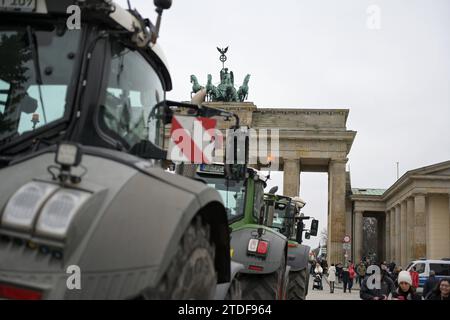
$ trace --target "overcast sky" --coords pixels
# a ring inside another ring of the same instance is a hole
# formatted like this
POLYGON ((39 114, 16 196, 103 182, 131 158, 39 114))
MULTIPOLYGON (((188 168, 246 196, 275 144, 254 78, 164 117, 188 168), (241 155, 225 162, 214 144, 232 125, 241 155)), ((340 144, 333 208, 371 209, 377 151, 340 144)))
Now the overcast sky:
MULTIPOLYGON (((385 0, 381 1, 351 0, 292 0, 276 1, 254 0, 173 0, 173 7, 164 13, 160 41, 169 62, 174 88, 167 96, 174 100, 189 100, 191 90, 190 75, 196 74, 201 84, 206 83, 206 74, 211 73, 215 82, 219 81, 220 64, 216 48, 229 46, 227 67, 235 73, 236 84, 240 84, 247 73, 251 73, 249 99, 260 108, 274 107, 287 108, 346 108, 350 110, 347 128, 358 132, 349 157, 352 187, 387 188, 396 180, 396 162, 400 162, 400 175, 409 170, 450 159, 450 0, 385 0)), ((326 226, 327 206, 327 174, 301 173, 301 196, 307 203, 305 213, 319 217, 321 226, 326 226)), ((132 0, 132 6, 138 8, 143 15, 155 21, 153 2, 148 0, 132 0)), ((282 174, 272 174, 270 185, 277 184, 282 191, 282 174)), ((317 238, 308 243, 316 246, 317 238)))

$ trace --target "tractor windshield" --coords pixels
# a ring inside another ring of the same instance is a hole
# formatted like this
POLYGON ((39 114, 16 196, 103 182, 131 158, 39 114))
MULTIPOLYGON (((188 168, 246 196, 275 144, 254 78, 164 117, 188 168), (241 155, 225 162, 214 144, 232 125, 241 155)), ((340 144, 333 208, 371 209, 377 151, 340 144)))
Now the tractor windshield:
POLYGON ((294 222, 293 216, 294 212, 293 206, 288 202, 281 201, 283 202, 275 202, 274 214, 273 221, 271 227, 278 229, 282 233, 288 237, 292 231, 291 228, 294 222))
POLYGON ((218 191, 222 198, 227 211, 228 220, 230 221, 235 220, 240 217, 244 215, 245 197, 245 186, 244 181, 236 182, 237 181, 228 180, 221 176, 205 175, 201 174, 201 179, 205 180, 208 186, 213 188, 218 191))
POLYGON ((161 121, 163 114, 153 114, 152 111, 156 104, 164 100, 164 92, 162 82, 157 73, 152 66, 138 51, 130 49, 119 41, 114 41, 111 45, 111 60, 109 68, 110 72, 108 77, 105 97, 100 109, 100 123, 105 132, 129 151, 143 142, 148 141, 157 146, 162 147, 164 136, 164 126, 161 121))
POLYGON ((10 26, 0 25, 0 146, 9 143, 22 136, 62 119, 67 113, 70 105, 65 102, 69 87, 72 82, 72 75, 76 58, 78 53, 78 46, 80 35, 79 30, 67 31, 65 24, 41 27, 21 26, 10 26))
POLYGON ((285 225, 286 214, 288 207, 286 203, 275 202, 275 208, 274 213, 273 222, 272 226, 281 229, 283 229, 285 225))

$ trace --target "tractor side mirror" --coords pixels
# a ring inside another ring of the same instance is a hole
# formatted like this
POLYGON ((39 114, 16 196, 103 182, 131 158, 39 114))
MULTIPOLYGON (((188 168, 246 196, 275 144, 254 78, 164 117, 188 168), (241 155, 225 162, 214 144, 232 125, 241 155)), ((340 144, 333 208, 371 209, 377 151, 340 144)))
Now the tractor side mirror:
POLYGON ((278 190, 278 186, 275 186, 271 188, 268 193, 271 194, 275 195, 278 190))
POLYGON ((301 244, 302 242, 302 236, 304 228, 304 224, 302 220, 299 220, 297 223, 296 236, 295 238, 296 242, 297 242, 301 244))
POLYGON ((172 0, 154 0, 154 5, 158 8, 162 8, 160 9, 166 10, 170 8, 172 4, 172 0))
POLYGON ((317 236, 318 232, 319 225, 319 221, 315 219, 313 219, 311 223, 310 231, 310 235, 315 236, 317 236))

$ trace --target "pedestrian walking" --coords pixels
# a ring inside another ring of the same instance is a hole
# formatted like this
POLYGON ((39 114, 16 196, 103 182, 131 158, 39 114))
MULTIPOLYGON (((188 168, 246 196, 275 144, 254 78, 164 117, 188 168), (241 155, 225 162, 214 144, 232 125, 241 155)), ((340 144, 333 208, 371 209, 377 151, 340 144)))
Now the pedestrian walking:
POLYGON ((336 269, 334 265, 335 264, 331 264, 331 265, 328 270, 328 277, 327 279, 329 283, 330 289, 330 293, 334 293, 335 282, 336 280, 336 269))
POLYGON ((315 274, 323 274, 323 269, 319 263, 317 261, 314 271, 315 274))
POLYGON ((429 276, 424 285, 423 291, 423 295, 424 299, 427 299, 430 294, 431 294, 433 290, 435 290, 439 281, 435 276, 435 271, 433 270, 431 270, 429 276))
POLYGON ((322 267, 321 267, 319 262, 317 262, 314 271, 313 289, 316 288, 320 290, 323 290, 323 280, 322 282, 323 271, 322 267))
POLYGON ((360 261, 359 265, 357 267, 357 271, 356 269, 357 275, 357 280, 358 282, 360 288, 363 280, 366 274, 366 267, 363 262, 364 261, 360 261))
POLYGON ((353 263, 351 262, 350 261, 349 270, 349 276, 348 289, 350 294, 352 289, 354 280, 356 276, 356 272, 355 272, 353 263))
POLYGON ((403 269, 399 266, 397 266, 394 271, 392 275, 392 279, 396 287, 397 287, 397 279, 399 274, 402 270, 403 269))
POLYGON ((336 266, 336 271, 338 282, 339 283, 343 282, 342 281, 342 264, 340 263, 339 262, 336 266))
POLYGON ((389 264, 388 269, 389 267, 389 272, 392 274, 394 272, 396 265, 394 261, 393 261, 389 264))
POLYGON ((450 300, 450 280, 445 278, 446 279, 441 279, 438 283, 435 289, 432 291, 427 300, 450 300))
POLYGON ((381 274, 379 279, 380 283, 379 289, 376 288, 376 286, 369 286, 367 282, 370 279, 367 277, 363 280, 362 285, 360 291, 360 298, 364 300, 387 300, 389 296, 395 292, 395 286, 392 280, 388 275, 386 270, 381 270, 381 274))
POLYGON ((348 265, 345 265, 342 270, 342 274, 343 288, 343 292, 346 293, 347 289, 349 286, 350 277, 349 276, 349 270, 348 265))
POLYGON ((321 262, 321 266, 323 270, 323 273, 326 274, 327 274, 328 270, 328 264, 326 259, 323 259, 321 262))
POLYGON ((314 274, 315 264, 316 263, 314 259, 310 261, 310 274, 312 275, 314 274))
POLYGON ((397 290, 393 293, 392 298, 392 300, 421 300, 421 297, 416 293, 416 289, 413 285, 413 281, 411 275, 411 273, 406 271, 401 271, 399 274, 397 281, 398 281, 398 286, 397 290))
POLYGON ((419 275, 417 271, 415 265, 411 270, 410 272, 412 280, 412 286, 416 289, 418 288, 419 284, 419 275))

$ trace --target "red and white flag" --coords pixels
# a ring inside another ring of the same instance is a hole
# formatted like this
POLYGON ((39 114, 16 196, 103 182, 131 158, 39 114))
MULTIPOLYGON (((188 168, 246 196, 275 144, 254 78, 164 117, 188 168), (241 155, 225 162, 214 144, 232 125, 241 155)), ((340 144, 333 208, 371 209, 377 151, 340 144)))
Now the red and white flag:
POLYGON ((194 163, 192 164, 210 163, 213 161, 214 149, 219 146, 222 138, 219 131, 215 129, 217 123, 216 119, 178 115, 173 117, 172 120, 168 153, 168 158, 175 162, 194 163))

